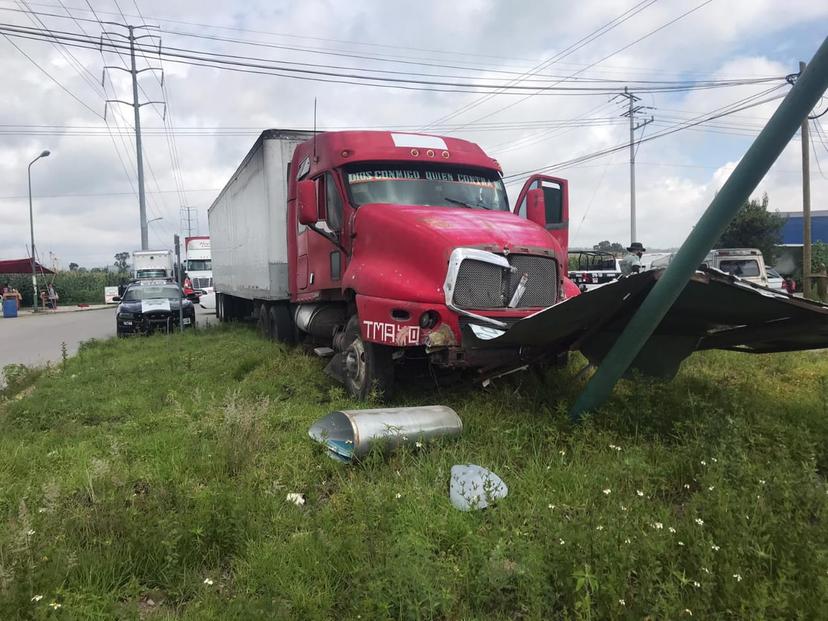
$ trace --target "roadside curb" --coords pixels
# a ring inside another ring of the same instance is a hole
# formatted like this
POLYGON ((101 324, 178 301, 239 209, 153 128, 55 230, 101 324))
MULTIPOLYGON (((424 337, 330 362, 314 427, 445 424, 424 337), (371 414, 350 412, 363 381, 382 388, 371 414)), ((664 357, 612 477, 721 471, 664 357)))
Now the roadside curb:
POLYGON ((86 308, 73 308, 65 310, 60 310, 55 312, 49 311, 40 311, 37 313, 33 313, 27 309, 23 312, 19 312, 17 318, 41 317, 50 316, 55 316, 64 314, 84 312, 90 312, 117 308, 117 305, 109 305, 103 306, 98 305, 86 308))

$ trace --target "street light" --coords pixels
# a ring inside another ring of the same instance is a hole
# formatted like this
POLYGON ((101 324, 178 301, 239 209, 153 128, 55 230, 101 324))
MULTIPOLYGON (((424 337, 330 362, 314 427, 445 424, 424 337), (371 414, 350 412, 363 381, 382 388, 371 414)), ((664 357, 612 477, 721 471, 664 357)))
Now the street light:
POLYGON ((35 248, 33 222, 32 192, 31 187, 31 166, 40 159, 50 155, 50 150, 43 150, 40 155, 30 162, 28 166, 28 187, 30 214, 31 251, 31 261, 33 292, 33 312, 38 312, 38 291, 35 262, 35 248))

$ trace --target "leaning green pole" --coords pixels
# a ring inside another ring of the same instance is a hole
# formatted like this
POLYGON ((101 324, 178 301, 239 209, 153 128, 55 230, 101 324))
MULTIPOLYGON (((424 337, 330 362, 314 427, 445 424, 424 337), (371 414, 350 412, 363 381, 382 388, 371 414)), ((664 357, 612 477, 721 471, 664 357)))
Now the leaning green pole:
POLYGON ((828 39, 826 37, 811 61, 711 203, 675 256, 667 269, 644 300, 608 353, 569 413, 574 422, 578 422, 586 412, 593 411, 608 399, 616 382, 621 378, 684 288, 715 242, 784 149, 804 119, 815 106, 828 86, 828 39))

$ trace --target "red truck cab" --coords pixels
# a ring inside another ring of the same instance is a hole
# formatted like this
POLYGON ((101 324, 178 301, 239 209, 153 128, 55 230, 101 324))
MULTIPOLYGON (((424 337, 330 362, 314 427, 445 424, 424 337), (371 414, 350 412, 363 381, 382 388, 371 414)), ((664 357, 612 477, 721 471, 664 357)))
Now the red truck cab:
POLYGON ((340 354, 344 381, 352 393, 363 398, 372 387, 388 393, 393 376, 395 350, 424 349, 433 364, 446 367, 467 366, 497 368, 509 363, 520 352, 501 352, 496 359, 478 359, 462 346, 462 324, 482 333, 507 329, 512 322, 578 293, 566 277, 568 238, 568 186, 564 179, 536 175, 526 182, 513 210, 509 205, 499 164, 474 143, 454 138, 384 132, 353 131, 323 133, 295 148, 288 181, 288 250, 293 316, 301 332, 318 333, 311 322, 333 304, 345 311, 335 319, 320 322, 323 331, 334 330, 333 343, 340 354))

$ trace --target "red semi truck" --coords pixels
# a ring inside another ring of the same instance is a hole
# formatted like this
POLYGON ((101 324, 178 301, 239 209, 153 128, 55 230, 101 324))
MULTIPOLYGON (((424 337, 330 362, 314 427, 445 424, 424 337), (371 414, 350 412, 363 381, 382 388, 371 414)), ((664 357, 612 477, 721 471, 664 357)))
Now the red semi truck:
POLYGON ((395 367, 406 356, 426 357, 432 366, 476 368, 489 375, 537 360, 540 354, 526 347, 473 350, 463 346, 463 326, 480 338, 496 338, 514 322, 580 293, 567 276, 568 224, 568 187, 565 179, 538 175, 528 178, 512 207, 508 202, 500 166, 476 144, 455 138, 383 131, 307 132, 268 130, 264 131, 209 209, 217 316, 223 321, 254 318, 263 336, 287 343, 303 340, 322 345, 333 358, 328 368, 343 380, 352 395, 363 399, 373 388, 387 395, 392 389, 395 367))

